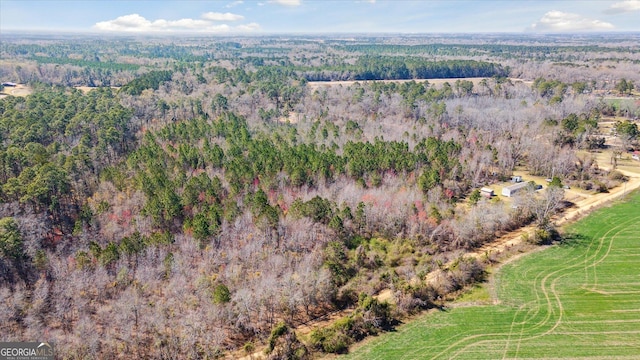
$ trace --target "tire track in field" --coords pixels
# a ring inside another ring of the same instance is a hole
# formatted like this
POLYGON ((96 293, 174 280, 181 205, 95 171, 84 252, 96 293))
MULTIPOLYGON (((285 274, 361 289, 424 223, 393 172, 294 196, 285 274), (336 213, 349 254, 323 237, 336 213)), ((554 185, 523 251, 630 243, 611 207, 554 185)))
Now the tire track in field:
MULTIPOLYGON (((585 253, 585 257, 584 268, 585 274, 589 274, 589 269, 592 268, 593 270, 593 278, 594 286, 592 291, 595 291, 595 285, 598 282, 597 277, 597 273, 595 265, 599 262, 594 255, 593 259, 587 256, 589 249, 590 251, 591 244, 585 253), (589 264, 591 260, 595 261, 591 264, 589 264)), ((604 233, 601 238, 608 236, 611 231, 615 230, 621 225, 617 225, 604 233)), ((605 255, 601 259, 606 258, 610 251, 613 243, 613 239, 609 242, 609 246, 607 251, 605 255)), ((601 250, 603 245, 603 241, 599 242, 598 248, 595 250, 595 254, 598 254, 601 250)), ((585 288, 587 285, 585 283, 585 288)))
MULTIPOLYGON (((619 231, 614 234, 611 237, 608 248, 605 254, 598 260, 589 265, 590 268, 593 268, 594 277, 593 280, 593 284, 590 290, 591 291, 603 294, 614 294, 613 292, 609 292, 600 290, 597 290, 598 284, 597 270, 597 266, 605 260, 609 255, 612 249, 615 238, 623 231, 619 231)), ((638 216, 625 223, 626 226, 629 222, 634 223, 638 220, 640 220, 640 216, 638 216)), ((637 293, 635 291, 631 293, 637 293)), ((605 235, 609 234, 607 232, 605 235)))
MULTIPOLYGON (((592 281, 589 278, 590 270, 591 266, 589 265, 589 261, 591 260, 589 256, 593 242, 591 242, 587 248, 584 254, 585 255, 584 262, 585 283, 585 287, 592 281)), ((605 237, 609 231, 613 229, 606 230, 606 228, 601 231, 596 232, 595 236, 605 237), (602 233, 602 235, 599 234, 602 233)), ((605 220, 607 224, 611 224, 610 220, 613 220, 609 214, 605 220)), ((596 254, 602 245, 601 241, 597 250, 596 248, 596 254)), ((595 272, 595 267, 592 277, 597 277, 597 274, 595 272)))
MULTIPOLYGON (((504 336, 508 333, 493 333, 487 334, 482 334, 470 335, 459 340, 455 342, 443 350, 431 359, 436 359, 441 356, 448 352, 453 348, 466 341, 476 339, 476 338, 498 336, 504 336)), ((534 282, 533 290, 535 293, 536 299, 528 302, 528 303, 535 304, 541 302, 542 300, 537 286, 534 286, 540 281, 539 278, 544 274, 540 273, 535 277, 534 282)), ((526 321, 527 318, 535 318, 540 312, 540 306, 537 306, 533 315, 524 317, 526 321)), ((458 336, 451 336, 439 342, 439 344, 447 343, 458 336)), ((547 312, 546 318, 542 322, 546 322, 549 315, 547 312)), ((504 341, 502 340, 484 340, 487 341, 504 341)), ((413 353, 420 351, 422 349, 416 349, 413 353)), ((527 269, 526 271, 527 273, 532 269, 527 269)), ((465 346, 465 348, 472 345, 472 344, 465 346)), ((514 322, 516 320, 512 321, 512 327, 514 322)), ((525 321, 523 321, 524 326, 525 321)), ((483 341, 477 342, 479 343, 483 341)), ((538 326, 534 327, 537 328, 538 326)), ((541 284, 542 287, 542 281, 541 284)))
MULTIPOLYGON (((560 279, 572 273, 581 269, 585 269, 584 264, 593 261, 590 266, 594 266, 605 260, 608 256, 612 248, 614 238, 620 232, 618 230, 638 220, 639 216, 624 221, 611 228, 598 238, 595 237, 585 251, 588 254, 593 244, 597 244, 593 254, 587 255, 585 261, 575 261, 582 258, 582 253, 569 260, 570 265, 566 267, 558 269, 546 275, 542 280, 539 288, 544 296, 548 311, 544 319, 531 327, 522 330, 523 335, 525 331, 529 333, 547 325, 557 309, 557 318, 552 327, 541 333, 524 337, 520 336, 517 348, 518 350, 521 342, 538 338, 548 335, 555 331, 562 322, 564 311, 564 307, 560 295, 556 289, 557 284, 560 279), (604 247, 608 239, 608 244, 606 253, 599 255, 604 247), (614 235, 610 235, 613 231, 617 231, 614 235)), ((456 347, 461 345, 465 342, 488 337, 511 336, 511 333, 491 333, 489 334, 479 334, 468 336, 455 342, 433 357, 431 359, 438 359, 456 347)), ((487 339, 478 341, 468 344, 451 354, 451 358, 455 358, 472 346, 488 342, 503 342, 503 339, 487 339)), ((517 358, 517 351, 514 357, 517 358)), ((539 289, 535 285, 534 289, 539 289)), ((534 284, 538 281, 534 280, 534 284)))
MULTIPOLYGON (((504 332, 499 332, 497 333, 490 333, 471 335, 465 337, 455 342, 431 358, 434 360, 444 356, 452 350, 466 342, 478 339, 487 338, 490 338, 485 340, 476 341, 470 344, 465 345, 453 353, 449 358, 454 358, 471 346, 486 342, 501 342, 505 339, 495 339, 495 337, 503 337, 511 334, 504 332)), ((548 311, 544 319, 537 324, 530 328, 526 329, 528 331, 533 331, 545 325, 549 321, 552 311, 553 304, 551 302, 548 294, 545 290, 545 284, 549 276, 553 274, 553 273, 546 275, 540 282, 540 288, 547 304, 548 311)), ((543 273, 537 275, 534 281, 534 290, 537 298, 535 302, 540 302, 541 298, 538 292, 538 287, 535 285, 538 281, 538 279, 543 273)), ((540 312, 537 310, 536 314, 540 312)), ((537 307, 541 308, 542 306, 537 307)), ((453 337, 448 338, 452 339, 453 337)))
MULTIPOLYGON (((545 283, 548 278, 557 273, 560 273, 566 270, 572 270, 554 278, 551 282, 550 290, 558 306, 559 315, 554 326, 550 329, 540 334, 530 336, 521 340, 530 340, 548 335, 557 329, 562 322, 562 318, 564 314, 564 306, 560 297, 560 295, 556 289, 557 284, 560 279, 580 269, 574 269, 580 265, 579 263, 574 263, 573 265, 557 270, 545 276, 541 285, 541 289, 545 294, 549 306, 551 305, 546 288, 543 284, 545 283)), ((598 246, 595 252, 589 257, 589 261, 594 260, 593 267, 605 260, 608 256, 612 248, 615 237, 621 232, 620 228, 624 228, 630 223, 634 223, 638 218, 631 218, 611 228, 602 235, 596 242, 598 246), (608 239, 607 251, 598 259, 598 256, 608 239), (611 233, 615 231, 616 231, 612 236, 611 233)), ((549 317, 545 318, 545 323, 540 323, 530 329, 538 328, 547 324, 546 321, 549 317)), ((548 315, 550 315, 553 309, 550 307, 548 315)), ((592 241, 589 247, 586 251, 590 248, 594 241, 592 241)), ((517 353, 516 351, 515 358, 517 358, 517 353)))
MULTIPOLYGON (((541 306, 535 306, 535 304, 539 304, 541 299, 540 294, 536 285, 539 281, 539 277, 543 274, 538 273, 534 279, 533 284, 533 291, 535 296, 535 300, 526 303, 522 306, 526 306, 529 304, 533 304, 535 311, 532 316, 527 316, 519 323, 520 329, 516 350, 516 354, 518 353, 524 332, 527 319, 534 319, 539 314, 541 310, 541 306)), ((519 311, 513 316, 509 335, 506 342, 504 351, 503 355, 503 359, 505 359, 508 353, 510 340, 512 335, 512 330, 517 318, 519 311)), ((532 269, 528 269, 525 273, 525 277, 526 275, 532 269)))
MULTIPOLYGON (((514 326, 515 326, 518 315, 521 311, 524 308, 529 304, 527 303, 522 305, 514 315, 511 324, 509 331, 509 335, 505 341, 505 346, 503 354, 502 359, 506 359, 507 354, 509 349, 509 347, 514 330, 514 326)), ((524 327, 525 322, 524 321, 517 324, 521 326, 520 327, 518 345, 518 349, 523 335, 524 327)), ((525 319, 526 321, 526 316, 525 319)), ((516 352, 517 354, 517 349, 516 352)))
MULTIPOLYGON (((540 334, 523 337, 525 331, 529 333, 543 327, 549 323, 554 312, 554 304, 547 289, 549 278, 559 272, 563 271, 564 267, 546 275, 540 282, 540 287, 537 286, 538 279, 543 273, 537 275, 534 281, 534 290, 536 294, 536 301, 533 303, 540 303, 541 298, 538 289, 541 291, 544 302, 547 304, 547 311, 545 317, 536 324, 532 324, 532 326, 525 328, 526 323, 524 323, 522 331, 517 348, 518 349, 522 341, 532 339, 543 336, 555 330, 561 321, 561 316, 563 311, 561 302, 557 293, 554 295, 557 304, 559 304, 560 312, 558 319, 552 328, 540 334)), ((487 342, 504 342, 504 339, 488 339, 469 344, 463 347, 454 353, 450 358, 455 358, 470 347, 487 342)), ((485 337, 497 337, 511 335, 507 333, 495 333, 491 334, 484 334, 470 337, 472 338, 485 337)), ((437 355, 432 359, 436 359, 455 346, 471 338, 467 337, 454 344, 437 355)), ((579 259, 582 255, 581 254, 569 260, 573 261, 579 259)), ((539 310, 544 306, 538 306, 539 310)), ((536 314, 541 311, 537 310, 536 314)), ((553 291, 553 282, 552 289, 553 291)))

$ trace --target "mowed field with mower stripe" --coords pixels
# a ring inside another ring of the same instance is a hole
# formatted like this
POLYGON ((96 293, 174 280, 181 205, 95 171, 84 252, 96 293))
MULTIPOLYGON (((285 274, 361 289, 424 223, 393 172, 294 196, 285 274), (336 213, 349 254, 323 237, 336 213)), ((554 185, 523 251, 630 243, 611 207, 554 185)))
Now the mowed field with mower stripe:
POLYGON ((635 192, 619 203, 603 208, 565 229, 566 242, 525 256, 502 267, 495 276, 493 284, 497 298, 493 300, 493 304, 468 306, 455 306, 445 311, 431 312, 397 328, 396 332, 384 334, 369 341, 344 358, 351 359, 638 359, 640 355, 640 192, 635 192))

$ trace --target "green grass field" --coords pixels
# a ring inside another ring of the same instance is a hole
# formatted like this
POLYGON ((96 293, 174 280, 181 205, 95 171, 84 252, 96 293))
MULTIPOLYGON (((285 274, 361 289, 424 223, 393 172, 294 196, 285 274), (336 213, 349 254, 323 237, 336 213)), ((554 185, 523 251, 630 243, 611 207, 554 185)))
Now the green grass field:
POLYGON ((353 359, 640 359, 640 193, 636 192, 623 203, 604 208, 566 229, 569 239, 564 243, 526 256, 502 267, 494 279, 499 305, 454 307, 446 311, 432 312, 397 328, 396 332, 385 334, 371 340, 344 358, 353 359))

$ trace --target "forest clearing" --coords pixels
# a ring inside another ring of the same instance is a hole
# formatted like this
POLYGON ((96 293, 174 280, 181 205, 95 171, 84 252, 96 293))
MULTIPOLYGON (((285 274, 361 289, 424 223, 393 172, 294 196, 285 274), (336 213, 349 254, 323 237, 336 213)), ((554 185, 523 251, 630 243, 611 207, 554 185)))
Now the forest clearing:
POLYGON ((14 87, 5 87, 3 91, 0 94, 0 99, 4 98, 10 95, 13 96, 26 96, 32 93, 32 89, 31 89, 27 86, 23 84, 16 84, 16 86, 14 87))

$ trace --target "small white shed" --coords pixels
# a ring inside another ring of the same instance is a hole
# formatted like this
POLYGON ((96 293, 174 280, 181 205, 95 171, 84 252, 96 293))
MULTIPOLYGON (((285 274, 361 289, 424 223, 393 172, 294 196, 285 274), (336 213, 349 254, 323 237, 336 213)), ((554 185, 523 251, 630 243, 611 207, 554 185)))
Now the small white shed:
POLYGON ((484 187, 480 189, 480 191, 481 195, 486 197, 489 198, 493 197, 495 195, 493 189, 485 187, 484 187))

